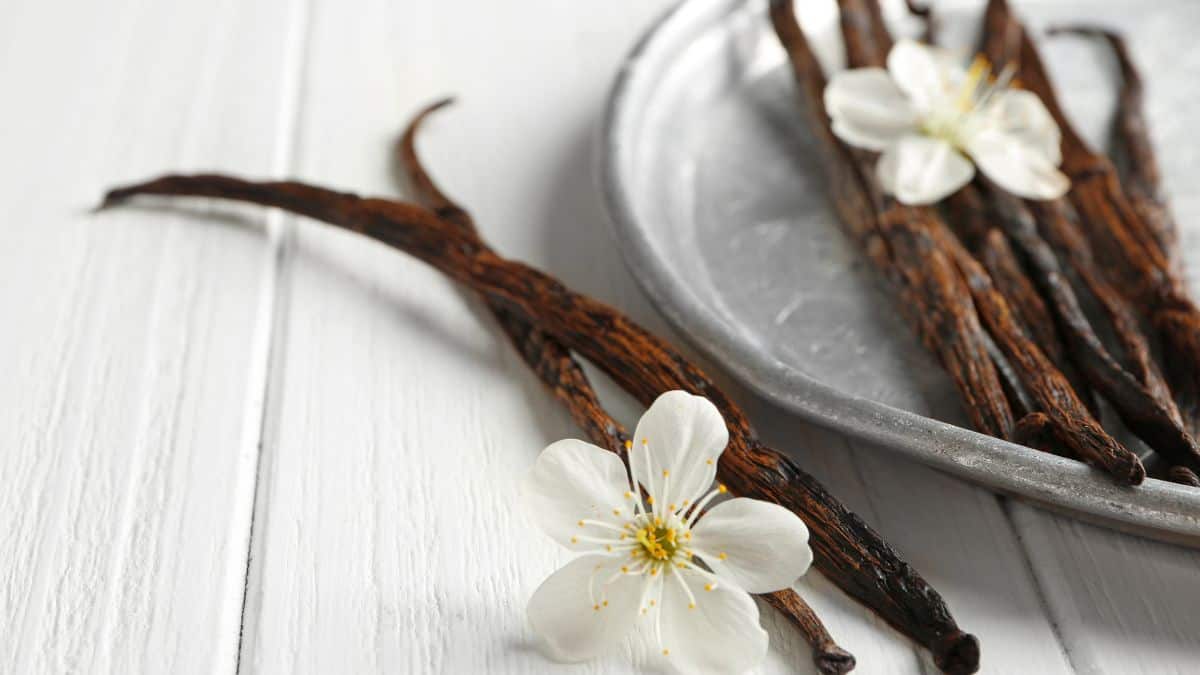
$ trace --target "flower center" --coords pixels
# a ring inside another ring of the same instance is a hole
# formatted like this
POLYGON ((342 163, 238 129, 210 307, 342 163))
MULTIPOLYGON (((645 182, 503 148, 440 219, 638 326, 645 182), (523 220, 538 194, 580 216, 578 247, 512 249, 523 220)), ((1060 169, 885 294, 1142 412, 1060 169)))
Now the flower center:
POLYGON ((986 58, 981 55, 975 58, 962 82, 956 91, 947 92, 947 96, 933 108, 922 122, 921 129, 926 135, 943 140, 961 149, 970 133, 972 120, 984 112, 994 95, 1008 87, 1013 80, 1014 69, 1010 63, 996 77, 991 76, 992 66, 986 58))
POLYGON ((678 550, 677 533, 675 528, 652 524, 646 525, 637 531, 636 538, 641 545, 645 555, 651 560, 658 561, 670 561, 678 550))

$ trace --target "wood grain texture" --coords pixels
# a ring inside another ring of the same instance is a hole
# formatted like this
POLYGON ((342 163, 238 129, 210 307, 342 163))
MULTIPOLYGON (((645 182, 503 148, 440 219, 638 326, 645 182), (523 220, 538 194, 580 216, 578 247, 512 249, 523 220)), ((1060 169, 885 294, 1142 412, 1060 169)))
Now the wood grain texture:
POLYGON ((1195 609, 1200 601, 1200 589, 1195 582, 1200 553, 1122 535, 1018 504, 1013 506, 1014 521, 1027 547, 1034 572, 1045 595, 1045 601, 1062 636, 1069 660, 1078 673, 1195 673, 1195 655, 1200 647, 1200 637, 1194 627, 1195 609))
MULTIPOLYGON (((0 192, 7 216, 0 226, 0 353, 8 355, 0 404, 0 673, 442 672, 551 673, 563 670, 537 653, 523 618, 525 601, 542 578, 567 558, 518 511, 512 486, 546 442, 575 433, 573 425, 519 361, 484 311, 431 271, 371 242, 249 209, 204 204, 191 215, 149 209, 85 217, 103 185, 172 169, 218 169, 265 176, 289 175, 363 192, 390 193, 389 146, 410 112, 441 94, 458 93, 460 104, 429 123, 424 152, 445 187, 472 207, 490 241, 625 310, 658 333, 670 334, 626 273, 607 231, 592 171, 594 124, 615 65, 644 25, 670 2, 485 3, 299 1, 140 4, 131 0, 98 6, 10 1, 0 24, 0 84, 14 100, 0 125, 0 192), (243 628, 241 603, 252 512, 254 538, 243 628), (285 248, 279 279, 273 266, 280 241, 285 248), (264 455, 254 489, 260 427, 264 455)), ((983 644, 985 673, 1188 673, 1196 652, 1196 554, 1089 527, 1022 506, 1009 508, 984 491, 796 420, 721 381, 747 407, 767 442, 788 450, 919 567, 983 644)), ((933 672, 909 643, 815 574, 797 587, 868 674, 933 672)), ((807 647, 764 606, 772 647, 764 672, 783 674, 806 662, 807 647)), ((1200 200, 1177 201, 1184 251, 1195 250, 1200 200)), ((641 409, 593 372, 605 404, 630 424, 641 409)), ((1192 158, 1187 146, 1160 143, 1167 186, 1192 158)), ((625 654, 567 669, 571 673, 633 672, 625 654)), ((1147 113, 1156 129, 1172 111, 1150 78, 1147 113)))
POLYGON ((268 28, 290 15, 288 2, 221 2, 172 6, 155 3, 7 3, 0 27, 0 87, 5 93, 4 123, 0 127, 0 197, 6 216, 0 228, 0 307, 5 317, 0 346, 6 360, 0 387, 0 644, 0 673, 230 672, 236 659, 260 418, 256 409, 266 371, 260 317, 272 259, 261 231, 269 215, 238 211, 234 227, 198 228, 185 214, 135 211, 97 218, 86 213, 104 182, 167 162, 277 173, 290 140, 279 136, 286 35, 268 28))

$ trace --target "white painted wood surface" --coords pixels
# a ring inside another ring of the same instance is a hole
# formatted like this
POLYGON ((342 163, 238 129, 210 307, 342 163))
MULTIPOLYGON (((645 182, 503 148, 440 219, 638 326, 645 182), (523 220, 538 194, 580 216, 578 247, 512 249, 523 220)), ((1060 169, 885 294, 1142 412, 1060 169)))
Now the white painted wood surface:
MULTIPOLYGON (((538 654, 523 618, 524 602, 543 577, 566 559, 518 510, 513 485, 542 445, 574 431, 475 303, 429 269, 372 243, 276 213, 212 204, 87 215, 105 185, 170 169, 217 169, 262 176, 289 175, 361 192, 393 194, 389 144, 411 111, 438 95, 458 94, 460 105, 431 122, 422 147, 441 181, 474 210, 488 237, 504 252, 542 266, 669 334, 626 274, 607 232, 592 171, 595 127, 606 87, 623 52, 668 2, 592 0, 449 3, 311 0, 77 3, 9 0, 0 5, 0 88, 5 103, 0 133, 0 303, 5 374, 0 383, 0 673, 542 673, 561 669, 538 654)), ((947 598, 961 624, 983 641, 985 673, 1192 673, 1200 642, 1200 554, 1104 531, 1021 506, 783 415, 730 383, 769 440, 789 450, 885 535, 947 598)), ((812 574, 799 586, 866 673, 933 672, 919 649, 812 574)), ((764 673, 809 672, 806 648, 766 610, 773 648, 764 673)), ((571 673, 629 672, 626 654, 567 669, 571 673)), ((631 423, 639 409, 609 385, 601 391, 631 423)))

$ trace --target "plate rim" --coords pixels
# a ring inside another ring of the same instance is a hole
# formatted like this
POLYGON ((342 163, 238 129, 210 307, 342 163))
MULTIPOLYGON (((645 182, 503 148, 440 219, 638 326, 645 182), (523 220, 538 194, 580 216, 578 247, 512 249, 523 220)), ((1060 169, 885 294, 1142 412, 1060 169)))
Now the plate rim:
POLYGON ((838 390, 771 356, 726 324, 698 300, 658 257, 645 226, 635 216, 630 187, 622 174, 620 158, 629 138, 636 95, 654 81, 643 65, 656 50, 670 50, 671 32, 739 10, 765 13, 765 3, 740 0, 681 0, 652 22, 625 57, 609 90, 600 126, 599 179, 610 228, 625 263, 645 293, 673 327, 706 356, 758 394, 793 413, 857 439, 865 440, 978 485, 1087 522, 1168 542, 1200 547, 1200 490, 1152 478, 1137 488, 1117 487, 1100 472, 1078 462, 1042 452, 838 390))

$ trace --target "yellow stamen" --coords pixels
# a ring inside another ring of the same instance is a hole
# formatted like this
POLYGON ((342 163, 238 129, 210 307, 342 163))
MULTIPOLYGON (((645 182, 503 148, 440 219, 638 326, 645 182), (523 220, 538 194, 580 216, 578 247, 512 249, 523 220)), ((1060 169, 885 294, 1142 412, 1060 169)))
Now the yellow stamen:
POLYGON ((964 112, 970 110, 975 101, 975 96, 981 81, 985 80, 991 69, 991 65, 983 55, 977 55, 971 65, 961 88, 957 105, 964 112))

